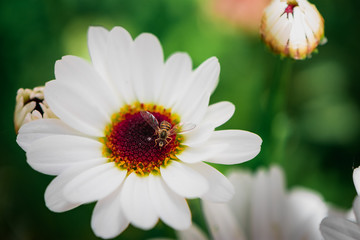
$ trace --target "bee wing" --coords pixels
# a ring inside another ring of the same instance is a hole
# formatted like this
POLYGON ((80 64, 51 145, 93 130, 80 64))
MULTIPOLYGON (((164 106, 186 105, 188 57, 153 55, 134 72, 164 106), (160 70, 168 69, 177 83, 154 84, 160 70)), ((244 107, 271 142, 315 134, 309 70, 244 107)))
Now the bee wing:
POLYGON ((170 136, 177 133, 184 133, 190 131, 196 127, 196 124, 190 123, 178 123, 180 124, 176 124, 170 131, 169 137, 170 136))
POLYGON ((140 111, 140 114, 143 118, 153 129, 157 131, 159 127, 159 124, 157 120, 150 112, 146 111, 140 111))

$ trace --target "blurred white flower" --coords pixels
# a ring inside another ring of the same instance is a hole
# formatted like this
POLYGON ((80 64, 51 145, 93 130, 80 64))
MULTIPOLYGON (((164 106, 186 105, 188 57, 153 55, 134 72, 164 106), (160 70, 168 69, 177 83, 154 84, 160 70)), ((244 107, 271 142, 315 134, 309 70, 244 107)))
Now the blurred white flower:
POLYGON ((296 59, 304 59, 312 53, 320 43, 325 43, 326 39, 324 37, 324 20, 314 5, 305 0, 273 0, 265 10, 261 22, 260 31, 261 37, 263 40, 274 52, 283 56, 290 57, 296 59))
POLYGON ((39 119, 46 118, 57 118, 50 109, 48 105, 44 99, 44 92, 43 94, 44 87, 37 87, 33 89, 25 89, 21 88, 17 91, 15 111, 14 114, 14 120, 15 132, 17 133, 21 126, 28 122, 39 119))
POLYGON ((90 27, 88 35, 88 43, 92 64, 74 56, 65 56, 55 64, 55 80, 48 82, 45 88, 45 98, 53 112, 57 115, 60 119, 45 119, 28 123, 20 129, 17 142, 26 152, 28 164, 36 170, 43 173, 57 176, 49 185, 45 193, 45 201, 48 208, 56 212, 64 212, 86 203, 97 201, 92 217, 91 226, 97 237, 112 238, 121 233, 130 223, 139 228, 148 229, 153 228, 159 218, 172 227, 178 230, 189 228, 191 222, 191 214, 185 198, 201 198, 209 201, 222 202, 230 200, 234 193, 233 187, 226 177, 203 161, 222 164, 237 164, 251 159, 259 153, 262 140, 255 134, 246 131, 234 130, 215 131, 215 128, 226 122, 232 115, 235 109, 230 102, 221 102, 209 106, 209 99, 217 84, 220 68, 218 61, 215 57, 210 58, 193 71, 190 57, 184 53, 175 53, 164 63, 162 47, 155 35, 144 33, 133 40, 128 32, 119 26, 109 31, 100 27, 90 27), (169 129, 179 123, 185 123, 176 129, 183 130, 196 126, 192 131, 181 133, 169 129))
MULTIPOLYGON (((224 239, 251 240, 296 240, 309 239, 314 240, 321 239, 321 234, 319 230, 319 226, 322 219, 327 215, 328 209, 321 196, 317 193, 307 189, 300 188, 296 188, 288 192, 285 191, 283 171, 278 167, 274 166, 268 171, 260 170, 253 174, 243 171, 235 171, 230 174, 229 179, 235 187, 235 196, 228 204, 220 203, 211 203, 207 201, 203 201, 203 207, 206 220, 210 229, 212 238, 216 240, 224 239)), ((199 231, 196 227, 192 227, 184 232, 195 232, 199 231)))
MULTIPOLYGON (((334 217, 330 216, 325 218, 321 223, 320 229, 323 236, 325 240, 356 240, 360 239, 360 199, 358 195, 354 200, 351 217, 346 218, 344 217, 334 217)), ((354 184, 359 196, 360 190, 360 169, 359 167, 353 170, 353 178, 354 184)))

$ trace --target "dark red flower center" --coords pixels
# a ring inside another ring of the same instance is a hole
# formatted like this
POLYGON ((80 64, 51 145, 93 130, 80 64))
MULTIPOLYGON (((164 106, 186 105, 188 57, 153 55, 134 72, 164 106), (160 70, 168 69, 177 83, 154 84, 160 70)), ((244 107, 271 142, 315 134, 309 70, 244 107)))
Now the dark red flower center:
POLYGON ((104 140, 104 154, 112 161, 116 162, 118 166, 131 172, 134 171, 139 174, 143 175, 155 171, 159 171, 161 165, 166 165, 167 161, 171 159, 176 159, 175 154, 182 150, 181 149, 180 144, 182 140, 182 136, 178 134, 172 135, 167 139, 168 143, 162 146, 156 141, 160 136, 150 124, 141 116, 140 111, 146 110, 156 118, 159 124, 163 121, 168 121, 173 127, 177 122, 169 111, 156 105, 152 106, 142 104, 138 104, 134 106, 127 106, 114 116, 112 124, 108 126, 104 140))

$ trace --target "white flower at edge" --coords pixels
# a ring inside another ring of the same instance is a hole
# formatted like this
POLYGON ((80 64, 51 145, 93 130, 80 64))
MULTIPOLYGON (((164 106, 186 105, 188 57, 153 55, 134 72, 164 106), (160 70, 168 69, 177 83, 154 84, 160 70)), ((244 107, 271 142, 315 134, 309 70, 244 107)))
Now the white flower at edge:
POLYGON ((310 55, 320 43, 325 43, 327 38, 324 38, 324 20, 315 5, 311 4, 306 0, 273 0, 265 10, 261 22, 260 31, 261 37, 264 41, 275 53, 296 59, 303 59, 310 55))
MULTIPOLYGON (((278 166, 272 166, 269 171, 259 170, 254 174, 244 171, 234 171, 229 175, 229 179, 235 187, 235 197, 228 203, 213 203, 206 201, 202 201, 205 218, 208 224, 212 238, 216 240, 224 239, 249 240, 300 240, 305 239, 314 240, 321 239, 321 234, 319 230, 319 226, 322 219, 327 215, 328 209, 321 196, 315 192, 302 188, 297 188, 293 189, 289 192, 285 191, 283 171, 278 166)), ((201 236, 194 239, 204 239, 199 232, 201 232, 195 225, 188 229, 179 233, 180 239, 186 239, 181 236, 201 236)))
POLYGON ((36 87, 33 89, 25 89, 21 88, 17 91, 15 111, 14 112, 14 120, 15 132, 17 133, 21 126, 31 121, 44 118, 56 118, 56 117, 49 108, 48 104, 44 100, 44 92, 43 94, 44 87, 36 87))
POLYGON ((320 229, 325 240, 356 240, 360 239, 360 197, 359 199, 360 191, 360 169, 359 167, 353 170, 353 179, 356 190, 358 194, 353 203, 352 214, 354 215, 354 219, 347 219, 344 217, 328 217, 323 220, 321 224, 320 229))
POLYGON ((191 214, 185 198, 201 198, 208 201, 223 202, 230 200, 234 193, 233 187, 226 177, 205 162, 224 164, 236 164, 252 159, 259 153, 262 140, 255 134, 246 131, 236 130, 215 131, 215 128, 226 122, 232 115, 235 109, 230 102, 220 102, 209 106, 209 99, 217 84, 220 68, 218 61, 215 57, 210 58, 193 71, 190 57, 185 53, 174 53, 164 63, 162 47, 154 35, 146 33, 139 35, 134 41, 126 30, 120 27, 116 27, 109 31, 101 27, 90 27, 88 35, 88 45, 92 63, 74 56, 65 56, 55 64, 55 80, 48 82, 45 87, 45 98, 49 106, 59 119, 42 119, 25 124, 19 131, 17 142, 26 151, 27 161, 32 168, 45 174, 57 176, 46 189, 45 196, 46 207, 55 212, 64 212, 86 203, 97 201, 92 215, 91 226, 96 235, 103 238, 113 238, 126 229, 129 223, 143 229, 149 229, 155 226, 159 218, 168 225, 178 230, 187 229, 191 224, 191 214), (172 135, 165 146, 160 147, 155 140, 159 137, 139 113, 144 110, 152 113, 159 122, 166 120, 173 126, 179 122, 196 124, 196 128, 186 133, 172 135))

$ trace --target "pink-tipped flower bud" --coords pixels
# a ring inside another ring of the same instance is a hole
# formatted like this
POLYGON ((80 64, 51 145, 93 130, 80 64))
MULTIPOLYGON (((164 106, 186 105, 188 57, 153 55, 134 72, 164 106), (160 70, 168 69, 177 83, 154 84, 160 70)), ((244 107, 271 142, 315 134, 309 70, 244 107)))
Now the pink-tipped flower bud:
POLYGON ((271 50, 280 55, 297 59, 303 59, 311 55, 318 45, 325 42, 324 33, 324 20, 323 18, 314 5, 305 0, 273 0, 265 10, 261 22, 260 31, 261 37, 265 43, 269 46, 271 50))

